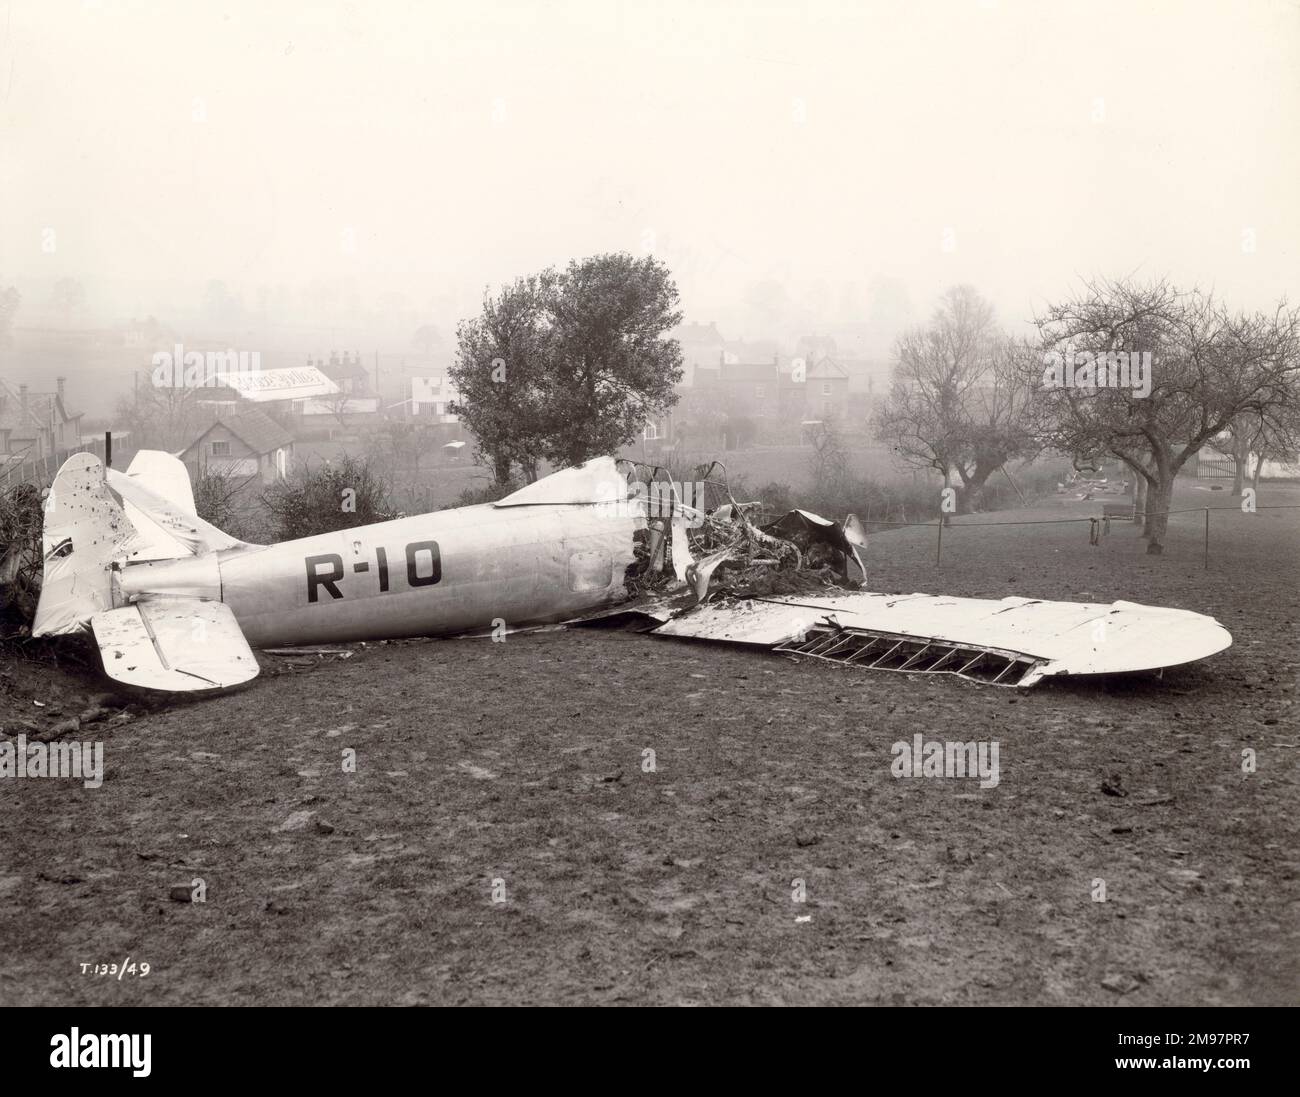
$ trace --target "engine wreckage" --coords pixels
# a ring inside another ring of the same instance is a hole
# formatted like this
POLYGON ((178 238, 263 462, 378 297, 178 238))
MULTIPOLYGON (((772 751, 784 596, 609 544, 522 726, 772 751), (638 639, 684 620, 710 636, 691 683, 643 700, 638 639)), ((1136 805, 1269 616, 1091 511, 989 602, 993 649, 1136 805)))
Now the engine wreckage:
POLYGON ((1230 646, 1231 636, 1216 620, 1193 612, 1120 602, 1102 606, 1013 597, 998 600, 866 591, 865 534, 853 515, 838 523, 799 509, 764 523, 760 505, 733 499, 722 466, 714 462, 692 486, 676 484, 662 468, 602 457, 539 480, 496 502, 408 517, 267 546, 237 541, 196 516, 188 474, 176 457, 141 450, 125 473, 105 468, 90 454, 73 455, 59 472, 47 503, 43 541, 45 574, 33 635, 94 633, 107 675, 133 686, 187 692, 239 685, 259 673, 252 649, 426 635, 455 636, 558 623, 632 627, 664 637, 727 642, 875 670, 955 675, 987 684, 1028 687, 1049 676, 1102 674, 1158 669, 1203 658, 1230 646))

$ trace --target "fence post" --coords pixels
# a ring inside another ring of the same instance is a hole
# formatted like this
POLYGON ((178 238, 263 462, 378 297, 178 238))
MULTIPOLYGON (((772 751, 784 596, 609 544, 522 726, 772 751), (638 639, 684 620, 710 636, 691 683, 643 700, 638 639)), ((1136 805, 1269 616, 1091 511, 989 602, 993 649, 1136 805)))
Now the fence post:
POLYGON ((1204 568, 1208 570, 1209 560, 1210 513, 1210 507, 1205 507, 1205 534, 1204 557, 1204 568))
POLYGON ((936 554, 936 567, 941 564, 943 530, 944 524, 944 516, 941 515, 938 522, 938 536, 936 554))

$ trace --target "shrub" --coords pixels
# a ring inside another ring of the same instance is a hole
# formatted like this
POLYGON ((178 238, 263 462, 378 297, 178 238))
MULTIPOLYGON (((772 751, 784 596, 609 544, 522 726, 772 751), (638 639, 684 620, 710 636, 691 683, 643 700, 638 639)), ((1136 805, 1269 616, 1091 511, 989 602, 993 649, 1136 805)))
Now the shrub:
POLYGON ((370 460, 346 454, 337 460, 312 468, 303 468, 267 488, 262 494, 262 502, 272 518, 276 539, 289 540, 387 520, 395 516, 388 499, 389 485, 370 460))
POLYGON ((39 490, 30 484, 21 484, 0 492, 0 635, 13 635, 29 628, 34 615, 42 579, 42 532, 43 512, 39 490))

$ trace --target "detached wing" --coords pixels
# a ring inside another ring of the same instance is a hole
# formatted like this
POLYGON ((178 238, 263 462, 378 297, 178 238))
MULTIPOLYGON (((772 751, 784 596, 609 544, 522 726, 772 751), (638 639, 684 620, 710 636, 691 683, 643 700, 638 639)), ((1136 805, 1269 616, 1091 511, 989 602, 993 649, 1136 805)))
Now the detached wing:
POLYGON ((223 603, 183 597, 145 599, 124 607, 96 614, 90 620, 106 674, 125 684, 159 690, 184 692, 231 687, 249 681, 259 673, 258 664, 230 608, 223 603))
POLYGON ((706 603, 665 621, 653 630, 657 635, 742 643, 874 669, 924 673, 952 673, 986 683, 1027 687, 1049 676, 1117 673, 1164 668, 1202 659, 1229 647, 1233 638, 1214 618, 1188 611, 1121 602, 1108 605, 1053 602, 1012 597, 996 600, 936 596, 857 593, 828 598, 792 596, 706 603))

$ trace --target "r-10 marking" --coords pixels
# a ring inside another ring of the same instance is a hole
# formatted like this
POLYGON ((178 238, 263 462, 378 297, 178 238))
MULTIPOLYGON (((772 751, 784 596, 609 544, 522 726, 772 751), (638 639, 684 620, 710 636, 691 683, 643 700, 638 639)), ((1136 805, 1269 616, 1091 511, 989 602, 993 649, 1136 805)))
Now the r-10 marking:
MULTIPOLYGON (((346 571, 342 555, 337 553, 325 553, 306 556, 307 602, 314 603, 319 602, 319 589, 323 587, 333 600, 344 597, 337 584, 344 578, 346 571)), ((424 540, 408 543, 405 547, 406 576, 408 587, 415 588, 437 584, 442 576, 440 548, 436 541, 424 540)), ((384 593, 390 590, 388 561, 386 548, 378 547, 376 553, 379 592, 384 593)), ((368 573, 371 564, 364 560, 353 563, 354 573, 368 573)))

